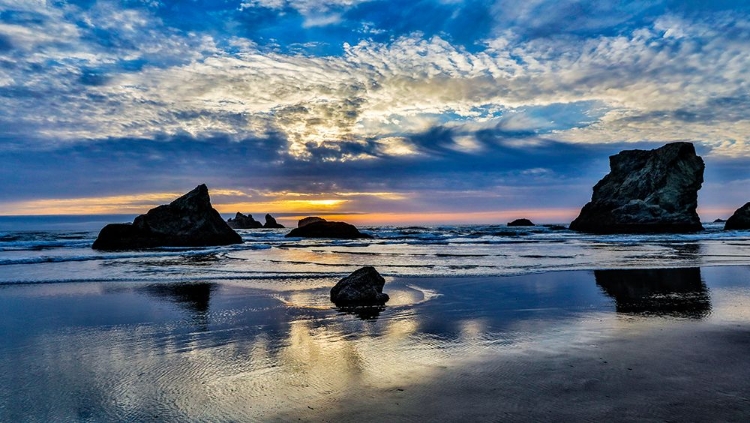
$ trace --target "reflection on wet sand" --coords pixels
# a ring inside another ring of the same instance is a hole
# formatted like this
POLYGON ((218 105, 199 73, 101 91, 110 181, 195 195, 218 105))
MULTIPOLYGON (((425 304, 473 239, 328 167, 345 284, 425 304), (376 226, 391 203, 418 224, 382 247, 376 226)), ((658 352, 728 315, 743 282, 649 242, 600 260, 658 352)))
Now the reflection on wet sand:
MULTIPOLYGON (((714 314, 700 269, 669 269, 554 273, 505 278, 397 280, 387 282, 393 303, 380 311, 377 320, 343 313, 331 307, 326 288, 305 289, 306 284, 278 292, 227 284, 118 285, 118 290, 53 292, 43 286, 6 287, 0 299, 0 309, 8 311, 0 326, 8 335, 0 345, 0 421, 295 421, 299 418, 315 421, 493 421, 509 415, 519 420, 552 420, 563 408, 569 413, 559 420, 602 421, 623 409, 638 413, 646 400, 637 387, 663 396, 647 404, 651 408, 676 403, 695 394, 693 380, 705 382, 718 374, 726 391, 747 389, 745 374, 732 380, 724 376, 737 370, 724 364, 726 356, 715 354, 710 361, 686 348, 680 361, 666 355, 705 323, 697 320, 636 318, 624 322, 612 312, 609 297, 615 298, 619 312, 715 318, 728 309, 733 313, 725 349, 706 342, 704 351, 733 350, 737 368, 745 369, 745 332, 736 333, 737 323, 750 323, 750 312, 740 305, 750 302, 745 269, 731 278, 739 281, 730 296, 715 282, 729 274, 726 269, 703 272, 714 293, 714 314), (666 345, 652 328, 669 328, 674 340, 666 345), (476 418, 462 418, 470 410, 476 418), (591 418, 576 418, 587 411, 591 418), (12 324, 22 318, 27 325, 12 324)), ((703 402, 713 404, 725 397, 713 396, 703 402)))
POLYGON ((702 318, 711 313, 711 303, 708 290, 701 278, 700 268, 684 268, 680 269, 639 269, 617 270, 598 270, 594 272, 597 285, 609 296, 615 299, 617 312, 649 315, 662 315, 678 317, 702 318))
POLYGON ((373 320, 377 319, 380 315, 386 308, 386 306, 359 306, 355 307, 335 307, 338 311, 344 314, 349 314, 354 315, 363 320, 373 320))
POLYGON ((156 284, 150 285, 140 288, 140 291, 145 293, 150 296, 173 303, 190 314, 190 317, 196 325, 196 330, 204 331, 208 330, 209 319, 208 317, 210 301, 212 292, 218 289, 218 285, 213 283, 178 283, 176 284, 156 284))
POLYGON ((188 311, 198 314, 205 314, 209 309, 210 298, 212 291, 216 289, 217 285, 213 283, 180 283, 178 284, 153 284, 142 288, 143 292, 154 297, 167 300, 175 303, 188 311))

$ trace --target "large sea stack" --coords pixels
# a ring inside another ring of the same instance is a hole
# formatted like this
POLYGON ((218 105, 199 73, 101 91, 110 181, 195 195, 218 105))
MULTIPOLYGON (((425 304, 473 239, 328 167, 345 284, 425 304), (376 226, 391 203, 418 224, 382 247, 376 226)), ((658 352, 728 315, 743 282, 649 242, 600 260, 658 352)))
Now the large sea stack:
POLYGON ((294 228, 286 237, 317 238, 351 239, 366 238, 373 238, 370 235, 362 233, 353 225, 343 222, 328 221, 322 220, 306 224, 298 228, 294 228))
POLYGON ((236 229, 255 229, 264 227, 262 223, 254 219, 251 214, 245 215, 239 212, 237 212, 234 218, 230 218, 227 223, 231 228, 236 229))
POLYGON ((750 229, 750 203, 747 203, 735 211, 731 217, 725 222, 724 230, 739 230, 750 229))
POLYGON ((697 193, 703 181, 704 162, 696 153, 692 143, 678 142, 669 144, 654 150, 626 150, 610 157, 610 173, 594 186, 592 200, 583 207, 579 216, 570 225, 571 230, 593 233, 666 233, 695 232, 703 229, 697 211, 697 193))
POLYGON ((102 229, 92 247, 101 250, 120 250, 148 248, 166 246, 201 246, 224 245, 242 243, 241 237, 227 225, 218 212, 211 206, 210 199, 206 185, 199 185, 198 187, 167 205, 163 205, 150 210, 146 214, 136 217, 132 224, 109 224, 102 229))

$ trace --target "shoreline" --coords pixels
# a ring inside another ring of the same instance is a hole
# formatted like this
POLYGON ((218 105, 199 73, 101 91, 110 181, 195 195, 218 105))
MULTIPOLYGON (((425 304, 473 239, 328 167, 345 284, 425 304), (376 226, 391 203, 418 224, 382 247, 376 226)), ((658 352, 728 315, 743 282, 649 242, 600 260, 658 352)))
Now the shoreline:
MULTIPOLYGON (((201 283, 214 283, 262 290, 262 287, 279 280, 317 280, 330 282, 331 288, 337 280, 352 273, 348 270, 329 274, 323 273, 306 274, 302 273, 295 273, 287 275, 270 275, 223 277, 192 276, 181 279, 146 279, 130 278, 106 279, 93 277, 86 279, 29 280, 9 281, 0 281, 0 290, 4 287, 18 286, 82 284, 123 284, 146 285, 185 285, 201 283), (257 284, 257 282, 267 282, 264 284, 257 284)), ((393 275, 382 272, 387 281, 403 283, 410 281, 430 280, 434 279, 457 280, 470 280, 474 279, 485 280, 515 278, 556 273, 574 273, 583 272, 643 270, 668 270, 698 268, 702 269, 725 268, 750 268, 750 263, 714 263, 698 266, 688 263, 665 266, 654 265, 636 266, 619 266, 564 268, 547 268, 536 271, 531 270, 517 273, 503 274, 473 274, 440 276, 436 275, 393 275)), ((40 263, 15 263, 0 266, 21 266, 40 263)), ((174 253, 173 257, 182 257, 185 252, 180 251, 174 253)), ((41 263, 55 264, 54 260, 41 263)), ((269 292, 276 292, 276 289, 268 289, 269 292)), ((124 258, 140 258, 138 256, 124 258)), ((192 254, 198 256, 203 254, 192 254)))

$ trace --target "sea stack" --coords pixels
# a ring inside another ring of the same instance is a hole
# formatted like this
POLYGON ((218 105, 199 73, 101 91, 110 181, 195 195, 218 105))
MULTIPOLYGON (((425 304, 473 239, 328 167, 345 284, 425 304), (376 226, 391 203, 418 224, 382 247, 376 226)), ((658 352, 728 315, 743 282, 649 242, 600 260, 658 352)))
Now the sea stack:
POLYGON ((610 172, 594 186, 592 200, 583 207, 579 216, 570 225, 570 229, 583 232, 604 234, 611 233, 669 233, 694 232, 703 230, 697 211, 697 193, 703 182, 704 161, 696 153, 692 143, 675 142, 653 150, 626 150, 610 157, 610 172))
POLYGON ((262 228, 284 228, 286 227, 276 222, 275 218, 270 215, 271 214, 266 214, 265 217, 265 223, 262 228))
POLYGON ((373 238, 370 235, 362 233, 353 225, 343 222, 335 222, 327 221, 321 220, 306 224, 292 230, 286 237, 317 238, 351 239, 366 238, 373 238))
POLYGON ((536 226, 533 222, 528 219, 522 218, 523 219, 518 219, 514 220, 511 222, 507 223, 507 226, 536 226))
POLYGON ((231 228, 236 229, 255 229, 264 227, 262 223, 254 219, 251 214, 245 215, 239 212, 237 212, 234 218, 230 218, 227 223, 231 228))
POLYGON ((330 296, 332 302, 339 306, 347 307, 356 306, 376 306, 383 305, 389 300, 389 296, 382 292, 385 283, 385 279, 371 266, 367 266, 359 269, 348 276, 342 279, 331 289, 330 296))
POLYGON ((322 218, 314 216, 309 216, 311 217, 306 217, 298 221, 298 228, 301 227, 305 226, 311 223, 318 222, 325 222, 326 220, 322 218))
POLYGON ((109 224, 102 229, 92 248, 102 250, 120 250, 149 248, 165 246, 210 246, 242 243, 242 238, 230 228, 220 215, 211 205, 207 187, 203 184, 167 205, 163 205, 150 210, 146 214, 136 217, 132 224, 109 224))
POLYGON ((731 217, 725 222, 724 230, 737 230, 750 229, 750 203, 747 203, 735 211, 731 217))

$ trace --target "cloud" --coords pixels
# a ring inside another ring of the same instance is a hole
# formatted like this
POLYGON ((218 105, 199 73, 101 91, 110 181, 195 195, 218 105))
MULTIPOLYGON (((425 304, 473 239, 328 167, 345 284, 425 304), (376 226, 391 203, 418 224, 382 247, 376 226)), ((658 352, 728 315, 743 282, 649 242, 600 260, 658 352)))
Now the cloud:
MULTIPOLYGON (((485 50, 472 52, 441 37, 415 33, 384 43, 364 39, 354 45, 344 45, 344 55, 319 57, 268 52, 252 42, 235 36, 223 41, 213 35, 175 32, 148 9, 122 10, 115 3, 99 2, 84 9, 68 5, 60 9, 29 8, 15 12, 3 30, 9 45, 22 46, 25 52, 8 56, 19 64, 5 68, 3 81, 25 81, 0 86, 7 126, 38 127, 37 137, 60 140, 170 136, 183 133, 198 137, 225 134, 239 139, 271 132, 284 133, 295 155, 312 157, 308 149, 336 143, 360 144, 379 139, 398 139, 450 121, 480 125, 504 115, 505 123, 524 120, 538 132, 558 131, 559 140, 597 142, 688 139, 720 143, 730 138, 744 144, 742 111, 734 112, 737 131, 717 128, 714 104, 724 99, 740 98, 747 64, 747 21, 718 14, 703 20, 689 20, 673 15, 658 17, 652 24, 612 36, 600 35, 583 40, 519 38, 518 34, 485 39, 485 50), (591 105, 578 111, 564 105, 591 105), (55 39, 33 33, 57 33, 55 39), (43 115, 27 113, 42 108, 43 115)), ((630 16, 631 8, 603 2, 597 6, 568 1, 587 10, 582 16, 591 28, 613 26, 613 22, 595 22, 598 15, 630 16)), ((526 22, 550 4, 533 0, 502 15, 514 22, 526 22)), ((287 8, 290 4, 257 2, 246 7, 287 8)), ((326 6, 356 9, 360 4, 340 2, 326 6)), ((313 8, 295 2, 295 10, 311 12, 313 8)))
MULTIPOLYGON (((422 205, 437 202, 429 192, 475 192, 470 203, 490 207, 502 201, 478 198, 481 189, 502 191, 518 185, 536 193, 565 181, 589 188, 606 170, 606 156, 628 146, 655 146, 668 141, 694 141, 722 167, 750 156, 750 125, 747 90, 750 65, 750 17, 746 7, 723 2, 710 5, 676 2, 488 1, 418 1, 387 8, 388 2, 343 0, 327 2, 272 0, 240 2, 29 2, 0 0, 0 158, 11 165, 1 175, 19 186, 6 186, 1 194, 16 198, 77 194, 131 194, 133 183, 160 192, 181 190, 205 179, 222 188, 304 192, 406 192, 422 205)), ((556 204, 569 205, 571 200, 552 195, 556 204)), ((736 169, 721 177, 743 178, 736 169)), ((347 200, 347 207, 366 203, 347 200)))
MULTIPOLYGON (((387 157, 382 155, 378 144, 336 146, 348 154, 367 154, 378 156, 378 160, 340 161, 326 162, 327 146, 314 150, 315 160, 298 159, 288 153, 282 138, 245 139, 239 142, 226 138, 200 139, 184 137, 159 140, 133 139, 118 139, 43 151, 0 149, 0 160, 7 164, 0 172, 4 183, 0 190, 0 199, 58 198, 131 195, 152 192, 179 192, 203 182, 216 189, 233 190, 244 193, 266 191, 316 195, 361 192, 394 193, 419 191, 427 181, 435 189, 458 190, 475 190, 513 182, 515 177, 528 169, 545 168, 547 173, 523 174, 524 185, 544 183, 540 178, 559 178, 575 177, 574 167, 584 173, 588 162, 600 160, 606 162, 607 150, 597 151, 551 142, 540 142, 537 147, 487 146, 483 158, 477 159, 473 154, 387 157), (564 154, 576 163, 559 163, 554 157, 564 154), (479 178, 456 177, 471 174, 485 175, 479 178)), ((451 130, 444 130, 446 142, 450 142, 451 130)), ((412 140, 412 145, 419 144, 419 140, 412 140)))

